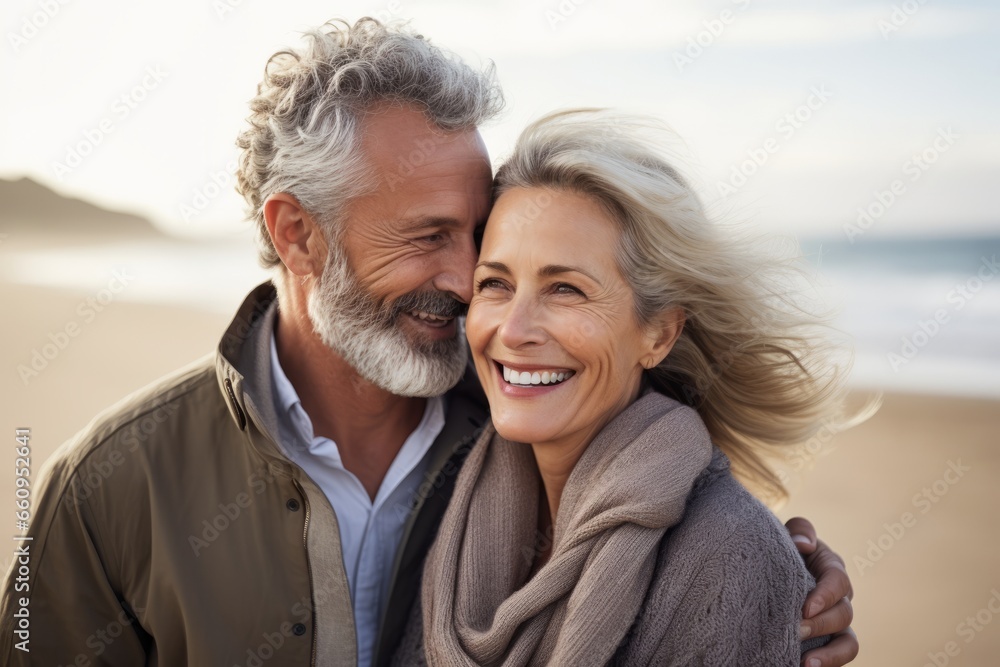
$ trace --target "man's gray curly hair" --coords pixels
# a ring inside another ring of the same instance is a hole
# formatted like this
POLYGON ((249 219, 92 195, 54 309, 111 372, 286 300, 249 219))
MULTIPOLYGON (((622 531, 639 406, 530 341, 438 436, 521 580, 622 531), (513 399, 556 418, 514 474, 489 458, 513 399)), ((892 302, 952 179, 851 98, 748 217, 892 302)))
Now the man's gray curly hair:
POLYGON ((307 43, 303 49, 278 51, 269 59, 256 96, 250 102, 249 128, 241 133, 236 141, 241 150, 236 187, 246 200, 250 217, 255 221, 260 239, 260 263, 269 268, 281 263, 267 232, 263 212, 264 201, 273 193, 286 192, 296 197, 302 206, 322 223, 328 235, 335 231, 336 218, 350 200, 374 188, 374 181, 360 151, 360 122, 366 110, 380 103, 413 105, 423 110, 431 122, 445 131, 469 130, 496 116, 503 107, 503 97, 492 63, 480 72, 404 27, 387 26, 372 18, 362 18, 352 25, 338 19, 305 34, 307 43))

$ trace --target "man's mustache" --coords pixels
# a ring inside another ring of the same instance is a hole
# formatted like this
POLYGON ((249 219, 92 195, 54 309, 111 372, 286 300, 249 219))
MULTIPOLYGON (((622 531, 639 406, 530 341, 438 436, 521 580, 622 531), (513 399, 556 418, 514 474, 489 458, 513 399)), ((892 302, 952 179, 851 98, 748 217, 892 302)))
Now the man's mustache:
POLYGON ((404 313, 419 311, 430 313, 439 317, 454 318, 465 314, 467 310, 467 305, 447 293, 436 291, 431 292, 426 291, 422 292, 413 292, 403 295, 391 304, 393 319, 404 313))

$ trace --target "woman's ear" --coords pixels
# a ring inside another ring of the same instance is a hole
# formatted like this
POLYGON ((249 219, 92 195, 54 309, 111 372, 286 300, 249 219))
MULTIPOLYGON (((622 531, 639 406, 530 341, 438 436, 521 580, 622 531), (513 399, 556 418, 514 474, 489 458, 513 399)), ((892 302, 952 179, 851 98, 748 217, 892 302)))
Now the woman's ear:
POLYGON ((287 193, 277 193, 268 197, 264 204, 264 217, 268 233, 280 259, 290 273, 302 277, 321 275, 325 266, 326 256, 328 249, 324 235, 317 222, 301 205, 295 197, 287 193))
POLYGON ((667 310, 657 316, 649 326, 648 343, 646 353, 641 360, 642 366, 648 370, 656 366, 665 359, 682 333, 685 322, 685 315, 682 307, 675 307, 667 310))

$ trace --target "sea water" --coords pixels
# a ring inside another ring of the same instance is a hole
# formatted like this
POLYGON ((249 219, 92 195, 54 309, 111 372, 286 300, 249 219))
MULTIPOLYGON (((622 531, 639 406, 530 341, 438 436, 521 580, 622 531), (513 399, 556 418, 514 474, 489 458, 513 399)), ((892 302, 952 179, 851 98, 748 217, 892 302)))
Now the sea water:
POLYGON ((803 251, 827 283, 827 292, 832 303, 840 309, 835 325, 853 339, 855 354, 853 385, 862 387, 929 393, 1000 397, 1000 237, 976 238, 864 239, 854 241, 807 239, 802 242, 803 251))
MULTIPOLYGON (((845 240, 802 239, 802 250, 821 276, 826 300, 839 311, 834 323, 853 345, 855 358, 851 381, 855 387, 938 394, 1000 397, 1000 237, 984 238, 856 239, 853 244, 845 240)), ((95 292, 103 289, 116 270, 132 277, 117 299, 178 305, 232 314, 248 291, 268 276, 257 263, 253 242, 244 236, 229 240, 205 242, 153 241, 113 243, 92 246, 11 250, 7 243, 0 246, 0 279, 18 283, 95 292)))

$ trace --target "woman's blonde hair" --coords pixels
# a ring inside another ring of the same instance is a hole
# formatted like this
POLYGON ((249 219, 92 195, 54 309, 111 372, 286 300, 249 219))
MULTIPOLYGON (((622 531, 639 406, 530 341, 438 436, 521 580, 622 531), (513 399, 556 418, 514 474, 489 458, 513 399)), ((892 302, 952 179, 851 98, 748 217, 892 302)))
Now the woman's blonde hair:
POLYGON ((665 126, 651 119, 591 108, 552 113, 531 124, 520 136, 513 153, 496 173, 494 197, 512 188, 536 187, 572 191, 595 199, 620 226, 621 236, 616 250, 618 266, 633 290, 638 323, 647 325, 672 307, 682 307, 686 319, 682 334, 665 360, 647 374, 655 388, 697 409, 717 445, 727 454, 740 478, 769 500, 788 496, 780 478, 765 461, 769 454, 781 452, 776 446, 798 445, 838 422, 845 393, 846 364, 838 364, 833 355, 838 349, 822 331, 823 320, 801 304, 804 269, 799 263, 775 258, 763 239, 753 239, 710 220, 697 194, 671 163, 670 153, 658 139, 672 136, 665 126))

